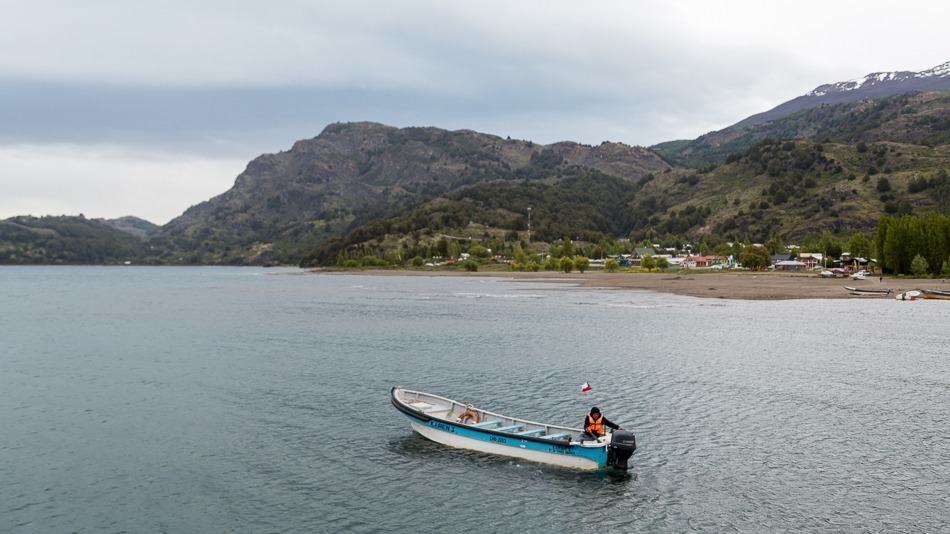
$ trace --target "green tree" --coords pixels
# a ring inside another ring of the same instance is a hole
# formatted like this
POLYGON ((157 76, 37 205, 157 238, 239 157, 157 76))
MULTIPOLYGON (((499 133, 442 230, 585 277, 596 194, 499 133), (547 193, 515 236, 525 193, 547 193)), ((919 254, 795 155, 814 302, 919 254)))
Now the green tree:
POLYGON ((417 256, 413 257, 411 261, 413 267, 420 267, 424 266, 425 262, 423 258, 422 257, 417 255, 417 256))
POLYGON ((913 259, 911 263, 911 272, 916 276, 922 276, 927 274, 930 269, 929 264, 925 258, 918 253, 913 259))
POLYGON ((700 242, 699 247, 699 253, 704 256, 710 254, 710 249, 706 235, 705 237, 704 235, 700 242))
POLYGON ((847 246, 850 253, 851 253, 852 257, 862 257, 866 258, 870 256, 872 245, 871 240, 863 233, 859 232, 854 234, 849 238, 847 246))
POLYGON ((612 273, 617 271, 619 268, 619 263, 615 260, 611 258, 611 259, 606 260, 605 265, 605 270, 612 273))
POLYGON ((757 246, 746 246, 740 255, 739 260, 743 267, 753 270, 762 270, 768 267, 771 261, 771 258, 766 248, 757 246))
POLYGON ((477 262, 473 260, 465 260, 462 264, 466 272, 474 272, 478 271, 479 266, 477 262))
POLYGON ((574 264, 573 260, 569 257, 563 257, 560 261, 560 267, 562 271, 566 273, 570 273, 574 268, 574 264))
POLYGON ((476 243, 469 248, 469 254, 478 258, 488 258, 491 254, 489 250, 485 247, 476 243))
POLYGON ((645 255, 641 260, 641 268, 651 271, 656 267, 656 263, 652 255, 645 255))
POLYGON ((941 273, 942 276, 946 277, 950 277, 950 261, 944 260, 942 264, 941 273))
POLYGON ((447 257, 453 259, 458 258, 461 252, 461 248, 456 240, 452 240, 448 242, 447 249, 447 257))
POLYGON ((781 236, 777 234, 773 234, 769 240, 765 244, 765 246, 768 250, 770 254, 785 254, 787 251, 786 246, 781 236))
POLYGON ((521 243, 515 243, 513 251, 513 256, 514 260, 523 264, 527 264, 528 258, 520 244, 521 243))
POLYGON ((655 265, 656 269, 661 270, 665 270, 669 268, 669 262, 666 257, 655 258, 655 265))
POLYGON ((828 230, 825 230, 822 235, 820 246, 824 255, 830 259, 840 258, 842 252, 840 243, 836 240, 828 230))
POLYGON ((567 258, 573 257, 575 253, 573 243, 570 239, 565 237, 562 244, 561 249, 561 253, 563 257, 569 257, 567 258))
POLYGON ((574 260, 574 265, 579 272, 583 274, 588 269, 589 265, 589 259, 585 256, 576 256, 574 260))

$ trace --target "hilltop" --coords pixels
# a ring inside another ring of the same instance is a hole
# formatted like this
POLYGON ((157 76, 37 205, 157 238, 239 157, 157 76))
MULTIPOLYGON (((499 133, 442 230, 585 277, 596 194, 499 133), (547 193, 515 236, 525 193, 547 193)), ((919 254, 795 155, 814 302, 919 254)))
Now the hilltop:
MULTIPOLYGON (((803 95, 779 105, 765 112, 753 115, 729 127, 703 135, 693 140, 680 140, 657 144, 651 148, 675 164, 698 167, 722 161, 729 155, 767 137, 788 138, 840 138, 842 134, 851 135, 865 126, 869 125, 907 105, 903 100, 919 93, 944 93, 944 101, 934 105, 922 104, 933 112, 933 106, 946 113, 946 92, 950 92, 950 61, 936 67, 918 72, 901 71, 871 73, 861 79, 822 85, 803 95)), ((884 135, 875 140, 902 141, 909 139, 889 137, 893 132, 878 132, 884 135)), ((931 140, 930 144, 942 144, 936 140, 931 140)), ((928 110, 919 110, 926 115, 928 110)))
POLYGON ((41 217, 21 216, 0 220, 0 264, 117 264, 132 260, 140 261, 151 253, 145 241, 129 232, 115 228, 114 224, 126 224, 130 221, 117 222, 106 220, 89 219, 81 216, 47 216, 41 217))
POLYGON ((569 142, 543 145, 465 130, 451 131, 435 128, 400 128, 365 122, 329 125, 318 137, 297 142, 289 151, 260 156, 248 164, 229 191, 193 207, 163 227, 160 236, 198 262, 295 262, 333 238, 340 238, 359 226, 395 215, 427 201, 448 195, 462 187, 491 182, 558 181, 568 165, 592 170, 632 182, 649 173, 667 170, 671 167, 651 150, 610 142, 595 147, 569 142))

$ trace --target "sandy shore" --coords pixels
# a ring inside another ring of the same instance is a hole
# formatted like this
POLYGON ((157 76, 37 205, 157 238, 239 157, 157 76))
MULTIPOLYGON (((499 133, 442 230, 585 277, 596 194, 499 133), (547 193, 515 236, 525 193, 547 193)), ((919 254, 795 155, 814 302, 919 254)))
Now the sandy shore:
POLYGON ((876 277, 861 281, 854 281, 850 279, 824 279, 815 274, 727 272, 665 273, 609 273, 600 271, 581 273, 491 271, 470 273, 460 271, 422 270, 368 270, 316 270, 311 272, 321 274, 363 274, 367 275, 495 277, 527 281, 573 283, 581 287, 644 290, 699 297, 714 298, 765 300, 776 299, 825 298, 869 298, 851 296, 842 286, 851 286, 865 288, 890 288, 896 291, 921 288, 950 290, 950 281, 941 279, 884 278, 882 282, 876 277))

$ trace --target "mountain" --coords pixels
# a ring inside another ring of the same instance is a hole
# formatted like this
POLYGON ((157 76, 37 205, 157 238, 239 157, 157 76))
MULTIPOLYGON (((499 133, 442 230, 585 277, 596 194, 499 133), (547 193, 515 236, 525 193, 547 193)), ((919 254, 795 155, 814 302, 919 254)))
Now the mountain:
POLYGON ((533 206, 534 239, 551 242, 565 236, 594 242, 613 237, 628 237, 635 241, 646 239, 674 243, 706 237, 765 242, 774 233, 795 239, 821 234, 825 230, 847 233, 873 229, 881 215, 931 211, 950 211, 950 144, 933 147, 894 142, 858 143, 815 143, 807 141, 766 139, 729 158, 728 162, 710 169, 679 169, 648 175, 633 183, 592 171, 566 170, 561 182, 490 182, 464 188, 389 218, 383 218, 361 226, 342 239, 330 240, 303 261, 307 265, 330 264, 339 256, 385 255, 387 250, 404 249, 403 257, 410 257, 447 234, 464 239, 509 239, 512 232, 524 240, 526 227, 525 206, 533 206))
POLYGON ((860 81, 825 85, 802 97, 725 129, 693 139, 663 143, 650 149, 606 142, 595 147, 566 141, 544 145, 465 130, 452 131, 436 128, 399 128, 366 122, 331 124, 315 138, 298 141, 289 150, 254 158, 227 192, 192 207, 161 228, 141 219, 88 220, 83 217, 17 217, 0 221, 0 263, 86 263, 249 264, 300 263, 314 265, 385 257, 393 264, 414 256, 444 256, 448 241, 464 248, 481 241, 486 249, 514 251, 528 236, 528 211, 531 207, 531 243, 554 242, 565 236, 600 245, 619 238, 665 242, 745 240, 764 241, 775 234, 796 240, 830 231, 845 237, 872 229, 882 214, 950 212, 950 91, 937 91, 947 79, 950 65, 918 73, 873 74, 860 81))
POLYGON ((161 240, 192 262, 241 263, 294 262, 331 239, 341 237, 363 224, 398 214, 404 210, 470 185, 496 181, 559 180, 566 168, 576 166, 632 182, 649 173, 665 171, 671 167, 651 150, 617 143, 605 143, 595 147, 568 142, 543 145, 465 130, 451 131, 435 128, 397 128, 374 123, 363 122, 329 125, 318 137, 297 142, 289 151, 264 155, 252 160, 229 191, 191 208, 162 228, 161 240))
POLYGON ((160 230, 161 227, 144 219, 133 216, 124 216, 119 218, 109 219, 95 219, 113 228, 143 239, 156 235, 160 230))
POLYGON ((750 116, 734 126, 746 126, 784 117, 800 110, 812 108, 822 105, 844 103, 916 92, 931 92, 950 91, 950 61, 932 68, 918 72, 905 71, 885 72, 875 72, 858 79, 822 85, 803 95, 783 103, 768 111, 750 116))
POLYGON ((804 138, 820 138, 824 133, 820 124, 812 124, 816 114, 808 115, 808 110, 824 110, 830 108, 838 113, 854 110, 867 110, 870 102, 884 98, 923 92, 950 92, 950 61, 933 68, 918 72, 901 71, 873 73, 857 80, 822 85, 803 95, 779 105, 765 112, 753 115, 729 127, 703 135, 696 139, 666 142, 651 147, 669 161, 681 165, 702 166, 720 162, 730 154, 743 150, 755 142, 771 135, 783 138, 793 135, 804 138), (789 123, 806 123, 806 127, 796 131, 790 131, 789 123))
POLYGON ((140 261, 150 255, 145 240, 117 229, 102 221, 78 216, 47 216, 43 217, 17 216, 0 221, 0 264, 116 264, 128 261, 140 261))
POLYGON ((816 107, 799 111, 778 119, 726 129, 704 135, 694 140, 665 143, 652 148, 670 160, 686 166, 701 167, 721 163, 731 155, 744 151, 757 142, 766 139, 803 139, 827 142, 866 142, 887 141, 934 146, 950 142, 950 92, 890 96, 878 99, 836 104, 823 104, 816 107))

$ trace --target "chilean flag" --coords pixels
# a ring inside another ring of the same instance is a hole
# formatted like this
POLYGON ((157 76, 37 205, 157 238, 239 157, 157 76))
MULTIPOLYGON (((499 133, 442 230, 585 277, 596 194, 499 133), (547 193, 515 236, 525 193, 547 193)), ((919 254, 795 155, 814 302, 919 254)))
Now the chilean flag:
POLYGON ((582 392, 590 392, 592 389, 591 385, 587 382, 586 382, 582 384, 581 389, 582 392))

